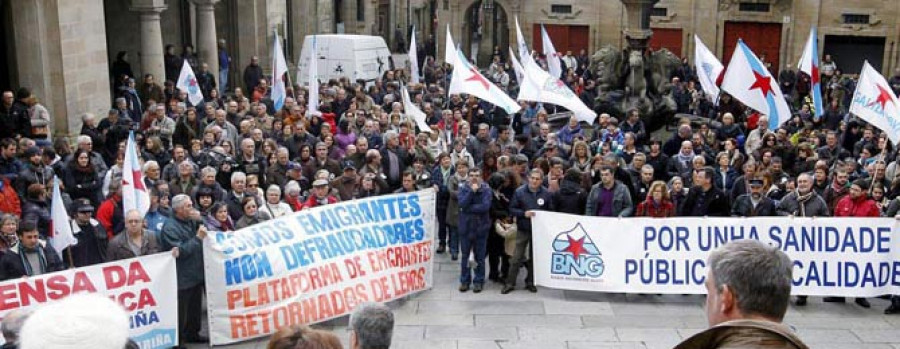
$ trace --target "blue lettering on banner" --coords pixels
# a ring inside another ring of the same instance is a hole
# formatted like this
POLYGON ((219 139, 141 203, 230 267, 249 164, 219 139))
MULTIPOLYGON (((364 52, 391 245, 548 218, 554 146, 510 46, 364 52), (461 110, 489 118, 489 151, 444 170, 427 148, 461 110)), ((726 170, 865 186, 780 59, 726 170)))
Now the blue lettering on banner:
POLYGON ((789 226, 784 228, 777 226, 772 226, 769 231, 769 239, 780 249, 786 252, 813 252, 868 253, 872 252, 883 253, 890 253, 891 234, 892 228, 883 226, 875 227, 848 227, 842 231, 834 227, 828 226, 800 227, 789 226))
POLYGON ((794 260, 794 278, 792 282, 794 286, 829 287, 846 288, 874 288, 890 286, 900 286, 900 261, 873 263, 859 263, 852 261, 826 261, 813 260, 805 262, 798 260, 794 260))
POLYGON ((230 259, 225 261, 225 271, 226 285, 229 286, 260 278, 273 276, 272 266, 265 252, 261 251, 250 255, 244 255, 230 259))
POLYGON ((644 259, 625 259, 625 284, 638 283, 644 284, 701 285, 705 282, 705 261, 701 259, 692 260, 662 259, 656 259, 648 258, 649 254, 645 254, 644 259))

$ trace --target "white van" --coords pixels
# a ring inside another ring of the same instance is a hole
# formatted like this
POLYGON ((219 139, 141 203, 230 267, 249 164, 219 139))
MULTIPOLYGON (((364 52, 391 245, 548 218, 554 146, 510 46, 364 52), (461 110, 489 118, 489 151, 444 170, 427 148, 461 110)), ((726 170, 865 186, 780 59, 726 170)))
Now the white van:
POLYGON ((353 81, 360 79, 370 82, 383 75, 386 70, 393 69, 391 54, 383 38, 379 36, 332 34, 323 34, 321 35, 309 35, 305 37, 301 52, 299 64, 298 82, 302 85, 307 85, 309 59, 313 44, 313 37, 315 37, 317 48, 318 64, 318 75, 319 81, 324 82, 334 78, 346 77, 353 81))

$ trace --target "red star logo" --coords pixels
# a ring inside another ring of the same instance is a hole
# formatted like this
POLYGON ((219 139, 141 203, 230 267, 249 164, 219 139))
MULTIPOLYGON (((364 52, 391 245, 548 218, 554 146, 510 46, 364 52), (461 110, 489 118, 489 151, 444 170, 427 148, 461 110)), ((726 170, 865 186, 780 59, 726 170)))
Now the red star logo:
POLYGON ((764 98, 768 96, 771 92, 771 77, 762 75, 755 71, 753 72, 755 79, 754 83, 750 86, 749 90, 757 89, 758 88, 763 95, 764 98))
POLYGON ((189 81, 189 86, 191 86, 192 87, 197 85, 197 80, 193 78, 192 77, 189 81))
POLYGON ((575 241, 571 236, 567 236, 569 244, 569 247, 565 251, 573 254, 576 259, 582 254, 587 254, 584 248, 584 244, 585 236, 575 241))
POLYGON ((484 89, 489 89, 489 84, 485 78, 479 74, 477 70, 473 67, 468 68, 473 75, 466 79, 464 80, 467 81, 474 81, 479 82, 483 85, 484 89))
MULTIPOLYGON (((135 181, 135 189, 138 190, 144 191, 146 190, 143 181, 139 180, 135 181)), ((143 174, 138 170, 133 170, 132 173, 132 178, 138 178, 143 174)), ((128 181, 123 178, 122 183, 124 186, 131 185, 128 181)))
POLYGON ((876 104, 880 104, 882 108, 882 111, 884 111, 884 108, 887 103, 893 103, 891 96, 891 92, 886 89, 880 85, 876 84, 876 87, 879 91, 879 93, 876 100, 868 105, 869 106, 876 104))
POLYGON ((817 65, 813 63, 811 67, 811 81, 812 85, 818 84, 820 81, 820 76, 819 69, 817 65))

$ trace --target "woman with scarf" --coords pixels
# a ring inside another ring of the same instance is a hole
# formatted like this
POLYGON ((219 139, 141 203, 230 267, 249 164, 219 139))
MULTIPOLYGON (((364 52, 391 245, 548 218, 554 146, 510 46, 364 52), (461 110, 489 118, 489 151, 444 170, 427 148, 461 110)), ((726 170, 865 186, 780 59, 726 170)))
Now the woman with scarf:
POLYGON ((197 116, 196 109, 189 107, 183 116, 181 116, 176 124, 172 137, 172 141, 173 145, 181 145, 186 149, 190 149, 190 147, 192 140, 199 138, 202 134, 201 122, 197 116))
POLYGON ((301 195, 302 190, 299 184, 293 180, 289 180, 285 186, 285 203, 287 203, 293 212, 300 211, 303 207, 303 201, 301 195))
POLYGON ((65 186, 73 201, 80 198, 85 198, 91 201, 92 205, 97 206, 101 203, 101 189, 102 183, 95 167, 90 164, 90 153, 82 149, 77 149, 73 155, 73 159, 66 168, 63 180, 65 186))
POLYGON ((670 199, 670 194, 665 183, 661 181, 656 181, 651 184, 646 200, 638 204, 635 216, 638 217, 649 217, 658 218, 673 217, 675 216, 676 208, 675 204, 670 199))
POLYGON ((214 231, 229 232, 235 230, 235 225, 229 215, 228 212, 227 204, 220 202, 216 202, 209 210, 210 214, 204 217, 204 223, 209 231, 214 231))
POLYGON ((246 196, 241 200, 241 205, 243 212, 243 216, 235 223, 235 230, 239 230, 261 222, 269 220, 271 217, 267 213, 259 211, 255 197, 250 196, 246 196))

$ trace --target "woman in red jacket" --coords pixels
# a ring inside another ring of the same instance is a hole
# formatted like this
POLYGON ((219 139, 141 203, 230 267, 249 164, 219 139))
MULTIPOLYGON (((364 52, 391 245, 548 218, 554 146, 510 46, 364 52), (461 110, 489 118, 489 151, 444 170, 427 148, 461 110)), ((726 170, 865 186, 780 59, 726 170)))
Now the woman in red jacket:
POLYGON ((636 217, 647 217, 662 218, 675 216, 675 206, 669 198, 669 196, 666 184, 662 181, 656 181, 651 184, 646 200, 637 205, 636 217))

